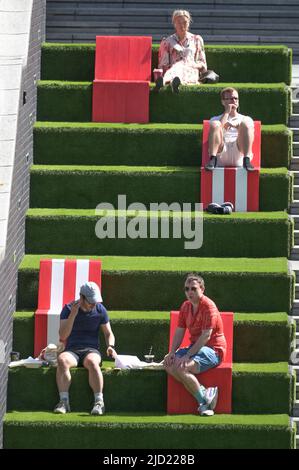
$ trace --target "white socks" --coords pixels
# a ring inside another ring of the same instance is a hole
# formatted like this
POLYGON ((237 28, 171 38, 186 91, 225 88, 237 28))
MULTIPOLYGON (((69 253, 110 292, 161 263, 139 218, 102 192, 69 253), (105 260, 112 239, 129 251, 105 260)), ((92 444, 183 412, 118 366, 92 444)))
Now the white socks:
POLYGON ((103 401, 103 393, 94 393, 95 404, 96 403, 102 401, 103 401))
POLYGON ((69 392, 59 392, 60 400, 63 400, 69 402, 69 392))

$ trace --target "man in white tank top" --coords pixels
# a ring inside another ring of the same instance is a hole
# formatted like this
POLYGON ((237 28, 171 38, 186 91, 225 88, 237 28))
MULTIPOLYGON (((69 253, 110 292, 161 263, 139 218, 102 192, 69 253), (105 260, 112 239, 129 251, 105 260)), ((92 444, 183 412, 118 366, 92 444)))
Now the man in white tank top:
POLYGON ((221 91, 221 102, 224 107, 224 111, 221 115, 212 117, 210 120, 209 143, 209 152, 210 160, 204 169, 212 171, 216 166, 221 167, 233 166, 234 167, 243 167, 248 171, 254 171, 251 161, 253 156, 252 151, 252 146, 254 138, 254 121, 249 117, 238 113, 239 99, 238 92, 233 88, 228 87, 221 91))

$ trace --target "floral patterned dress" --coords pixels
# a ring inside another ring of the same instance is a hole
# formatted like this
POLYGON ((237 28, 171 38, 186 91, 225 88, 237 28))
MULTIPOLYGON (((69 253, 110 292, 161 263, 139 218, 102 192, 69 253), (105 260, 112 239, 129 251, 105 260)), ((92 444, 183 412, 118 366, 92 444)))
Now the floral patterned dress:
POLYGON ((194 84, 198 83, 199 77, 199 73, 198 66, 203 66, 201 72, 207 70, 207 66, 203 40, 201 36, 187 32, 186 38, 182 41, 180 41, 176 33, 162 40, 159 50, 159 68, 163 69, 163 77, 164 83, 171 82, 175 76, 180 78, 182 84, 194 84))

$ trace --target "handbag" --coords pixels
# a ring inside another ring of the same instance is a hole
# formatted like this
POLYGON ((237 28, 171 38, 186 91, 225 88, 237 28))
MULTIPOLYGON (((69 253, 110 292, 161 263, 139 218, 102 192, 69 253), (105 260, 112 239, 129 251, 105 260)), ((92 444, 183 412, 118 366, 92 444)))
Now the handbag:
POLYGON ((199 82, 207 84, 218 83, 219 79, 219 75, 217 74, 212 70, 207 70, 207 71, 202 73, 199 78, 199 82))

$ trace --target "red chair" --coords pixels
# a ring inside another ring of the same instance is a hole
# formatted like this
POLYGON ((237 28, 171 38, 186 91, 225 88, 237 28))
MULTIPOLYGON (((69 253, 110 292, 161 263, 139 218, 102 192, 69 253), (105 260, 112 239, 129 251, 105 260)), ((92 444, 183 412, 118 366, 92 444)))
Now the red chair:
POLYGON ((152 37, 148 37, 124 36, 120 37, 116 36, 96 36, 95 78, 93 84, 92 119, 95 122, 149 123, 149 85, 151 78, 152 37))
MULTIPOLYGON (((214 412, 219 413, 231 413, 232 409, 232 365, 233 343, 233 312, 221 312, 221 316, 223 323, 224 333, 227 343, 227 349, 226 356, 221 364, 215 368, 211 369, 196 376, 201 384, 207 387, 218 386, 219 390, 218 402, 214 412)), ((196 400, 185 388, 181 383, 177 381, 170 375, 168 375, 167 406, 167 414, 198 414, 198 404, 196 400)), ((172 341, 178 322, 179 311, 172 311, 170 315, 170 343, 169 348, 171 348, 172 341)), ((187 329, 183 341, 180 347, 185 347, 189 345, 189 333, 187 329)))
POLYGON ((212 171, 208 171, 203 167, 209 162, 208 147, 208 141, 210 123, 207 119, 203 123, 202 162, 201 171, 201 200, 204 209, 212 202, 220 204, 227 201, 234 203, 236 212, 259 211, 259 179, 261 159, 261 121, 254 121, 254 129, 253 156, 252 163, 255 168, 255 171, 247 172, 244 168, 238 167, 225 167, 221 168, 217 167, 212 171))
POLYGON ((96 260, 72 259, 68 260, 60 259, 42 259, 40 263, 38 299, 38 307, 35 314, 34 358, 38 356, 42 349, 50 343, 58 344, 59 336, 60 313, 64 305, 75 299, 79 299, 79 290, 81 285, 88 281, 92 281, 96 283, 101 287, 101 260, 96 260))

